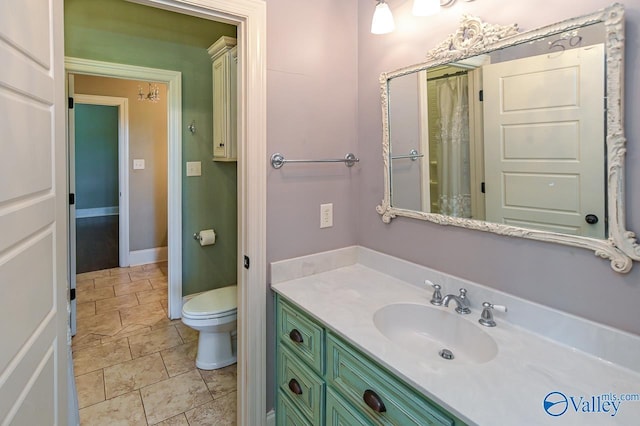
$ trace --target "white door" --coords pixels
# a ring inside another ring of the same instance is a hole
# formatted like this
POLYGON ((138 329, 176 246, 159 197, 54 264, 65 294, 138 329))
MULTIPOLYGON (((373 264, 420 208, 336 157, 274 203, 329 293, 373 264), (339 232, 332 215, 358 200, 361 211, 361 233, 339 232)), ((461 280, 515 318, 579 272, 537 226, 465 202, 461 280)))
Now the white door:
POLYGON ((74 99, 74 74, 68 74, 67 89, 67 93, 70 100, 68 104, 67 115, 68 153, 68 190, 70 195, 69 212, 69 220, 68 224, 69 230, 69 283, 71 296, 70 305, 70 327, 72 336, 76 336, 77 324, 77 301, 75 296, 76 292, 76 274, 77 270, 76 266, 76 208, 75 199, 76 189, 75 158, 75 111, 71 99, 74 99))
POLYGON ((67 209, 65 119, 63 53, 63 0, 53 0, 47 3, 36 0, 0 1, 0 153, 0 307, 3 317, 3 325, 0 329, 0 425, 34 425, 67 424, 68 319, 67 314, 67 209))
POLYGON ((550 231, 600 238, 605 238, 605 198, 604 89, 604 45, 594 45, 566 51, 483 66, 486 205, 486 217, 488 221, 550 231), (599 219, 595 224, 587 223, 586 215, 593 215, 599 219))

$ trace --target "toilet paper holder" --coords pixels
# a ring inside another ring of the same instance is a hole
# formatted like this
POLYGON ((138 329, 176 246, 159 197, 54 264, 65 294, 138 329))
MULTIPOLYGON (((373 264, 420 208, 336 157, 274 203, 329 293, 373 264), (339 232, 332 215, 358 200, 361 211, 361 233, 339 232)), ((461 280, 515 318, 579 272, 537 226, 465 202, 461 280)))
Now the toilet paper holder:
POLYGON ((214 229, 206 229, 197 232, 193 234, 193 238, 200 243, 201 246, 206 246, 210 245, 215 244, 216 237, 214 229))
POLYGON ((201 239, 200 232, 197 232, 193 234, 194 241, 195 240, 200 241, 201 239))

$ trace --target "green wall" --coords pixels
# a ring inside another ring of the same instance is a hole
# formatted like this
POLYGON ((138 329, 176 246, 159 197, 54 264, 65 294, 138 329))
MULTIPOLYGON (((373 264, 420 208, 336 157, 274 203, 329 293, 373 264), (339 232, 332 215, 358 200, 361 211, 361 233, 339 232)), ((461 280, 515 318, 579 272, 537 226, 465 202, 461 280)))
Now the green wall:
POLYGON ((75 110, 75 164, 76 186, 76 209, 84 209, 119 206, 118 190, 118 107, 110 106, 77 104, 75 110))
POLYGON ((212 92, 211 61, 206 49, 222 35, 236 37, 235 26, 183 15, 117 0, 65 0, 65 55, 75 57, 178 71, 182 72, 182 92, 183 184, 182 189, 183 237, 183 295, 191 294, 236 283, 237 245, 237 191, 236 164, 213 162, 212 133, 212 92), (216 245, 201 247, 192 237, 193 232, 213 227, 217 234, 216 245), (185 166, 186 161, 202 161, 202 177, 186 177, 185 166), (194 119, 198 132, 193 136, 186 128, 194 119))

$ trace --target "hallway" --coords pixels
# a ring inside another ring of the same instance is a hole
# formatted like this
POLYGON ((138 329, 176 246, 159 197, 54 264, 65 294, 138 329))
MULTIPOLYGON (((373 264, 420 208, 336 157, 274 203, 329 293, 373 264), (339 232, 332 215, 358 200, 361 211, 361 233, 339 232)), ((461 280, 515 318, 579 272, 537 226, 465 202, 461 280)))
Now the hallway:
POLYGON ((78 322, 72 346, 81 423, 86 426, 109 425, 236 425, 236 365, 213 371, 198 370, 195 366, 197 343, 197 332, 183 325, 180 320, 168 320, 167 315, 167 266, 166 262, 127 268, 116 268, 85 273, 77 275, 78 322))

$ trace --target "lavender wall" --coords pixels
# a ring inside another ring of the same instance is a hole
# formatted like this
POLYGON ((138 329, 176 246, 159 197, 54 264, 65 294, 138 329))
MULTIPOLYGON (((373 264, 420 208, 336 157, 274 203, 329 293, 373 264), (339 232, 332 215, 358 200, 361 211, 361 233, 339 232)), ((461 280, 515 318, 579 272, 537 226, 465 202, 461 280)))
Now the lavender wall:
MULTIPOLYGON (((315 158, 342 158, 349 151, 358 155, 357 136, 357 4, 351 1, 333 0, 314 1, 286 0, 269 0, 267 4, 268 34, 267 80, 268 84, 267 147, 269 155, 279 151, 288 159, 315 158)), ((267 261, 273 261, 356 244, 357 203, 355 183, 360 171, 360 166, 348 168, 340 164, 288 164, 278 170, 268 167, 267 261), (332 228, 320 229, 320 204, 333 203, 334 219, 332 228)))
MULTIPOLYGON (((362 160, 357 188, 350 194, 358 197, 358 230, 356 240, 358 244, 437 269, 555 308, 640 335, 640 263, 635 263, 633 270, 627 275, 614 273, 607 261, 597 258, 591 251, 449 227, 403 218, 394 219, 390 225, 383 224, 375 210, 383 195, 383 166, 381 156, 381 117, 378 79, 379 73, 423 61, 428 50, 456 29, 461 15, 467 13, 479 16, 489 22, 501 24, 518 23, 522 31, 591 12, 609 5, 611 0, 586 0, 579 2, 559 2, 555 0, 522 0, 515 2, 500 0, 479 0, 469 3, 460 1, 449 9, 443 10, 437 17, 417 18, 410 14, 411 0, 387 0, 394 14, 397 30, 392 34, 380 36, 372 35, 369 31, 374 1, 360 0, 358 14, 358 152, 362 160)), ((640 67, 638 52, 638 25, 640 21, 640 2, 625 1, 627 39, 625 97, 628 146, 627 157, 627 223, 629 229, 640 231, 640 122, 634 119, 640 109, 640 85, 634 77, 640 67)))

